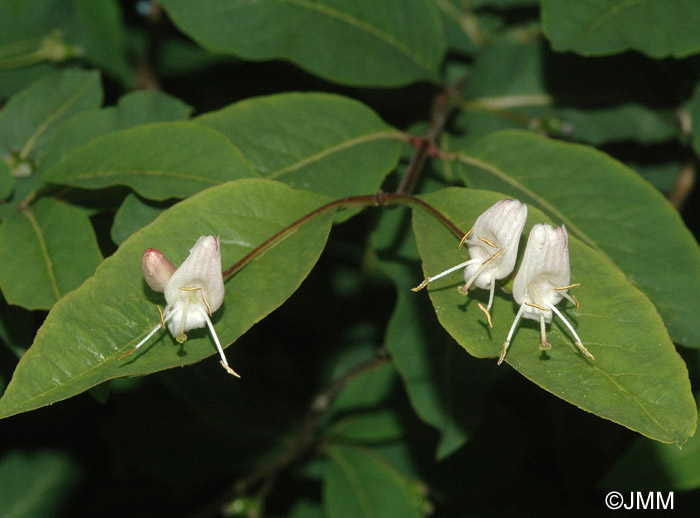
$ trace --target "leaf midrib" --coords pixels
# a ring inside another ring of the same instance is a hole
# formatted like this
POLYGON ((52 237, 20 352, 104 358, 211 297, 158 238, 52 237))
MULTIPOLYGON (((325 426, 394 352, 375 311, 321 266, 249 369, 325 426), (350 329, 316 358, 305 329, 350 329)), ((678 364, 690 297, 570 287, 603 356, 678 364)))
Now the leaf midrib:
POLYGON ((395 49, 423 68, 433 73, 434 69, 420 56, 416 54, 403 44, 387 33, 382 31, 378 28, 364 21, 349 15, 349 14, 319 3, 313 3, 306 0, 282 0, 290 4, 295 4, 299 6, 328 16, 353 26, 369 34, 386 43, 391 47, 395 49))
POLYGON ((323 149, 283 168, 277 170, 265 176, 268 179, 276 179, 288 173, 296 171, 309 164, 320 160, 331 155, 364 143, 385 139, 390 140, 392 139, 399 140, 403 139, 403 134, 397 131, 384 131, 364 135, 350 139, 329 147, 323 149))

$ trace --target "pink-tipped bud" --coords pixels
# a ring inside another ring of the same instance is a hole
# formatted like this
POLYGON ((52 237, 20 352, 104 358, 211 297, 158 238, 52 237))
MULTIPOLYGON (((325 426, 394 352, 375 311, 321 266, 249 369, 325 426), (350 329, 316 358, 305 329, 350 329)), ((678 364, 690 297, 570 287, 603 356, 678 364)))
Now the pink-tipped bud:
POLYGON ((146 283, 155 291, 163 293, 168 282, 173 275, 176 269, 164 255, 160 250, 153 248, 147 248, 142 255, 142 269, 146 283))

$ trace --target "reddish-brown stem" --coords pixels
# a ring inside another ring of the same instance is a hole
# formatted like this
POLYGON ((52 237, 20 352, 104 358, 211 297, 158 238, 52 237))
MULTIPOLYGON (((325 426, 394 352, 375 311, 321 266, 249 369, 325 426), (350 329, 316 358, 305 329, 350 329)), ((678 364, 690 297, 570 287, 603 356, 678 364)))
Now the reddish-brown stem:
POLYGON ((418 197, 401 193, 386 193, 380 192, 373 195, 362 195, 343 198, 328 203, 314 210, 286 227, 269 238, 229 268, 223 272, 224 280, 233 275, 254 259, 304 224, 327 212, 344 208, 359 207, 407 205, 420 208, 427 211, 454 233, 457 238, 461 238, 465 234, 453 222, 432 206, 418 197))

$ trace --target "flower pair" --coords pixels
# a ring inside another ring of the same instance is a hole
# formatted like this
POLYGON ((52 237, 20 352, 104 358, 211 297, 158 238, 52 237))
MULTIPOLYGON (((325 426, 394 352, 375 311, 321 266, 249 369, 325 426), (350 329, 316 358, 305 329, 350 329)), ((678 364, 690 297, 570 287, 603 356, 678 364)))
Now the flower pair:
POLYGON ((167 323, 171 333, 180 344, 187 340, 186 332, 193 329, 208 327, 221 357, 221 365, 232 375, 240 377, 228 364, 210 317, 223 303, 225 290, 223 280, 219 239, 213 236, 201 236, 195 244, 186 260, 176 269, 158 249, 150 248, 144 251, 142 258, 142 269, 146 283, 155 291, 164 293, 167 304, 164 311, 160 315, 160 322, 134 347, 122 356, 122 358, 134 352, 144 344, 162 327, 167 323))
MULTIPOLYGON (((531 230, 521 266, 515 277, 513 285, 513 297, 520 307, 502 349, 498 364, 502 363, 517 325, 521 317, 540 321, 542 351, 551 348, 546 339, 545 324, 551 322, 553 312, 561 319, 576 338, 575 344, 589 359, 595 359, 583 345, 576 332, 555 305, 564 298, 573 302, 578 310, 578 303, 574 297, 568 294, 568 290, 579 284, 570 284, 570 270, 567 233, 564 226, 554 228, 547 224, 536 224, 531 230)), ((464 268, 465 285, 458 289, 464 296, 472 286, 491 290, 486 308, 480 302, 478 306, 485 314, 491 328, 492 322, 490 311, 493 301, 495 282, 510 275, 514 268, 520 239, 527 217, 527 206, 517 200, 502 200, 493 205, 478 217, 473 227, 463 238, 459 245, 467 244, 470 259, 434 276, 426 278, 414 291, 420 290, 430 282, 459 269, 464 268)))

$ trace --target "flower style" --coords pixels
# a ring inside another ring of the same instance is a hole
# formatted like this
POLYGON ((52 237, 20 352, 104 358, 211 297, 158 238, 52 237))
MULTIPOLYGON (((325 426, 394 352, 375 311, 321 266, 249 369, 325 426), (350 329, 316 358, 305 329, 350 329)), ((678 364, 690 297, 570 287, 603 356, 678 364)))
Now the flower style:
POLYGON ((511 327, 501 353, 498 364, 502 363, 517 325, 521 317, 539 321, 541 334, 540 350, 548 350, 551 346, 546 339, 545 324, 551 322, 553 313, 560 318, 576 339, 575 344, 585 356, 594 361, 594 356, 584 347, 580 338, 572 326, 555 306, 564 298, 572 302, 578 311, 579 304, 575 297, 569 294, 568 290, 580 284, 570 284, 570 268, 567 231, 564 225, 554 228, 547 224, 537 224, 531 229, 521 266, 515 277, 513 284, 513 295, 520 308, 511 327))
POLYGON ((225 290, 222 273, 219 239, 213 236, 202 236, 198 240, 183 263, 176 269, 158 249, 149 248, 142 255, 142 267, 146 283, 155 291, 164 292, 167 304, 160 316, 160 322, 133 348, 122 356, 122 358, 132 353, 144 344, 162 327, 167 323, 171 333, 180 344, 187 340, 187 331, 208 326, 221 357, 221 365, 232 375, 240 377, 234 370, 230 368, 210 317, 223 303, 225 290))
POLYGON ((484 289, 490 289, 489 302, 485 308, 480 302, 477 306, 485 313, 490 327, 492 327, 492 320, 489 311, 492 306, 495 288, 495 281, 506 277, 512 273, 517 255, 519 240, 527 218, 527 206, 518 200, 501 200, 489 208, 478 217, 470 231, 464 236, 459 246, 467 244, 470 259, 434 276, 427 278, 412 291, 419 291, 430 282, 464 267, 465 285, 458 289, 465 296, 472 285, 484 289))

